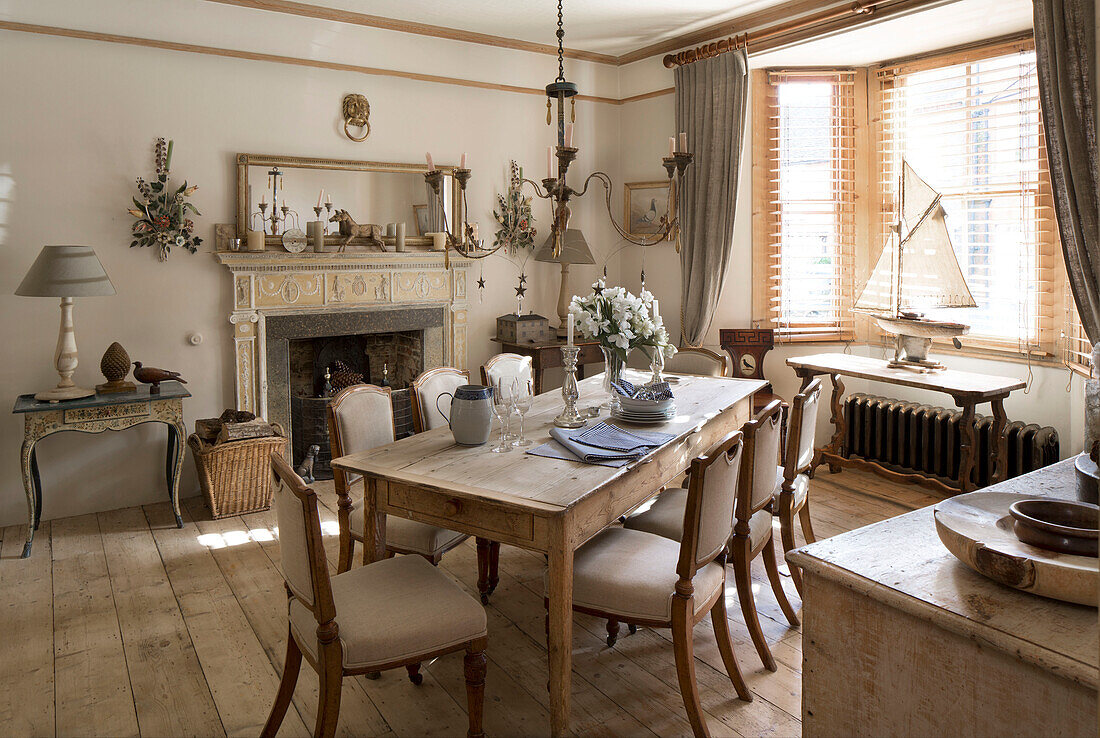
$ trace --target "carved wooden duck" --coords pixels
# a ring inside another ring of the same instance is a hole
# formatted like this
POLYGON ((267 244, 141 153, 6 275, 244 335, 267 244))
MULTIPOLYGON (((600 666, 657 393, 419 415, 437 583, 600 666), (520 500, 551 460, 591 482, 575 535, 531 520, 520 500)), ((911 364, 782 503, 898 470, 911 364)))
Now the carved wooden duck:
POLYGON ((133 362, 134 367, 133 376, 140 382, 152 385, 151 392, 159 392, 159 382, 173 380, 183 383, 187 383, 178 372, 170 371, 152 367, 144 367, 141 362, 133 362))

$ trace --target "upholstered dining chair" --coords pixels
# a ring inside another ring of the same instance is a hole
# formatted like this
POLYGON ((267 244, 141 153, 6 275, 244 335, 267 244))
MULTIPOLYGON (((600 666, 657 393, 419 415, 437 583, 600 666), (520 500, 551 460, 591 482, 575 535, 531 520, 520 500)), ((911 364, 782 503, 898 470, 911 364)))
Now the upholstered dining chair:
POLYGON ((720 654, 738 696, 745 701, 752 700, 733 651, 725 603, 726 549, 733 530, 733 512, 742 455, 742 433, 734 430, 705 454, 692 461, 684 514, 681 519, 682 537, 681 543, 639 530, 616 527, 605 529, 575 551, 573 570, 573 610, 599 617, 672 630, 674 654, 681 695, 695 736, 709 736, 698 695, 693 654, 693 628, 709 611, 720 654))
POLYGON ((513 379, 518 379, 521 384, 532 382, 532 362, 531 357, 512 353, 501 353, 490 358, 481 368, 482 383, 488 386, 502 385, 507 391, 510 387, 513 379))
POLYGON ((316 496, 280 455, 273 453, 271 459, 275 480, 274 502, 279 529, 281 567, 288 596, 288 630, 286 659, 277 694, 261 736, 275 737, 292 699, 303 657, 318 672, 320 687, 314 737, 332 738, 338 722, 343 677, 405 667, 413 684, 421 684, 423 677, 419 672, 420 662, 463 649, 468 706, 468 736, 483 737, 482 718, 486 666, 487 622, 485 610, 449 578, 417 555, 387 559, 330 577, 324 549, 316 496))
POLYGON ((667 372, 718 377, 729 377, 728 357, 704 348, 685 347, 680 349, 670 358, 665 360, 664 367, 667 372))
MULTIPOLYGON (((361 384, 344 389, 333 398, 327 409, 331 451, 334 458, 394 442, 395 437, 390 388, 361 384)), ((439 527, 396 516, 387 516, 386 533, 386 551, 389 556, 397 554, 417 554, 434 564, 438 563, 443 554, 462 543, 469 536, 439 527)), ((363 542, 365 533, 365 520, 362 496, 353 502, 350 489, 362 477, 334 468, 334 484, 338 499, 338 515, 340 542, 340 554, 337 571, 342 573, 350 570, 356 541, 363 542)))
MULTIPOLYGON (((469 376, 468 372, 451 367, 439 367, 424 372, 415 378, 409 387, 412 409, 412 421, 414 433, 419 433, 446 425, 447 421, 436 406, 437 398, 445 392, 453 393, 457 387, 468 384, 469 376)), ((476 541, 478 562, 478 587, 483 605, 487 604, 499 581, 499 563, 500 543, 477 537, 476 541)))
MULTIPOLYGON (((798 514, 806 542, 811 543, 816 540, 812 528, 808 498, 809 484, 809 472, 815 453, 815 443, 818 406, 822 391, 822 380, 818 376, 796 395, 792 402, 783 462, 783 466, 778 467, 775 496, 775 510, 780 519, 784 555, 795 548, 794 514, 798 514)), ((791 576, 800 597, 802 593, 802 576, 797 567, 790 566, 791 576)))

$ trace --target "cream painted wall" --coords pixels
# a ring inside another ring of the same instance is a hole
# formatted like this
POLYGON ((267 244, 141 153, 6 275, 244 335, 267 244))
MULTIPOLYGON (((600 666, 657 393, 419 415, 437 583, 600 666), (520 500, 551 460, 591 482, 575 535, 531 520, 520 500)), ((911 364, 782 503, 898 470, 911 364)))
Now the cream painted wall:
MULTIPOLYGON (((15 297, 12 292, 44 243, 92 244, 117 288, 116 297, 77 300, 75 315, 81 362, 75 378, 84 385, 99 382, 98 361, 107 344, 118 339, 136 360, 181 371, 193 396, 184 407, 188 426, 233 404, 230 329, 230 273, 211 256, 213 224, 234 222, 235 154, 240 151, 418 163, 429 148, 439 163, 456 163, 462 151, 468 152, 475 172, 467 193, 473 217, 491 234, 493 199, 506 185, 510 157, 538 172, 552 135, 545 123, 545 97, 11 32, 0 30, 0 98, 8 101, 0 120, 0 342, 8 348, 0 372, 6 401, 57 382, 51 364, 60 313, 53 299, 15 297), (129 249, 127 206, 136 176, 150 174, 152 145, 156 135, 174 139, 173 175, 201 186, 193 199, 203 214, 198 226, 207 240, 199 254, 175 253, 162 265, 151 250, 129 249), (364 92, 372 102, 372 134, 365 144, 351 143, 339 131, 339 100, 348 91, 364 92), (204 336, 201 346, 190 346, 186 339, 194 331, 204 336)), ((97 436, 63 434, 43 440, 38 450, 48 518, 163 500, 164 427, 145 427, 97 436)), ((513 310, 518 266, 496 256, 483 262, 487 284, 483 303, 472 289, 468 362, 474 370, 493 352, 496 316, 513 310)), ((583 150, 578 166, 618 173, 618 107, 581 101, 578 105, 576 138, 583 150)), ((24 522, 27 510, 17 462, 23 419, 9 414, 0 419, 0 525, 24 522)), ((557 269, 531 261, 526 306, 550 316, 557 294, 557 269)), ((573 214, 597 254, 609 254, 613 243, 595 197, 577 202, 573 214)), ((515 52, 507 52, 492 61, 444 69, 455 76, 495 76, 515 52)), ((187 457, 180 496, 199 494, 192 461, 187 457)), ((523 82, 540 86, 551 72, 549 57, 540 57, 539 76, 527 73, 523 82)), ((548 208, 540 201, 535 212, 541 237, 547 232, 548 208)), ((576 267, 579 285, 591 280, 597 267, 576 267)), ((402 62, 391 44, 384 55, 393 66, 402 62)), ((410 48, 429 42, 400 34, 410 48)), ((135 4, 118 3, 104 9, 107 14, 135 4)), ((154 28, 133 35, 156 36, 154 28)))

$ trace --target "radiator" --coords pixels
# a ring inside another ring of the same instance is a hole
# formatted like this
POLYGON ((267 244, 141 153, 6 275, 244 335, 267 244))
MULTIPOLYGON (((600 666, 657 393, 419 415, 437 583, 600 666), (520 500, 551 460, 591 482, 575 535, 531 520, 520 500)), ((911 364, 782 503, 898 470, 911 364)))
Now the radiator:
MULTIPOLYGON (((840 455, 874 461, 894 470, 920 473, 958 482, 961 446, 959 426, 962 411, 861 393, 853 393, 846 398, 844 409, 847 422, 847 439, 840 455)), ((1007 440, 1006 476, 1010 478, 1059 461, 1059 441, 1056 429, 1010 420, 1005 429, 1007 440)), ((979 486, 989 486, 994 471, 991 462, 993 418, 977 414, 977 445, 973 480, 979 486)))

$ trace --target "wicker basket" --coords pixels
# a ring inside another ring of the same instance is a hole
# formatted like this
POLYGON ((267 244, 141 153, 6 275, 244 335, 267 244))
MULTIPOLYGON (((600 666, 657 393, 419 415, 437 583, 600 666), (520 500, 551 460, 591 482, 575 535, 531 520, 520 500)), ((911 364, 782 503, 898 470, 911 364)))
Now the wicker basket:
POLYGON ((213 445, 206 443, 193 433, 188 437, 188 444, 193 452, 201 487, 214 519, 265 510, 270 507, 272 491, 271 452, 276 451, 285 457, 287 440, 279 423, 271 423, 279 436, 244 440, 213 445))

